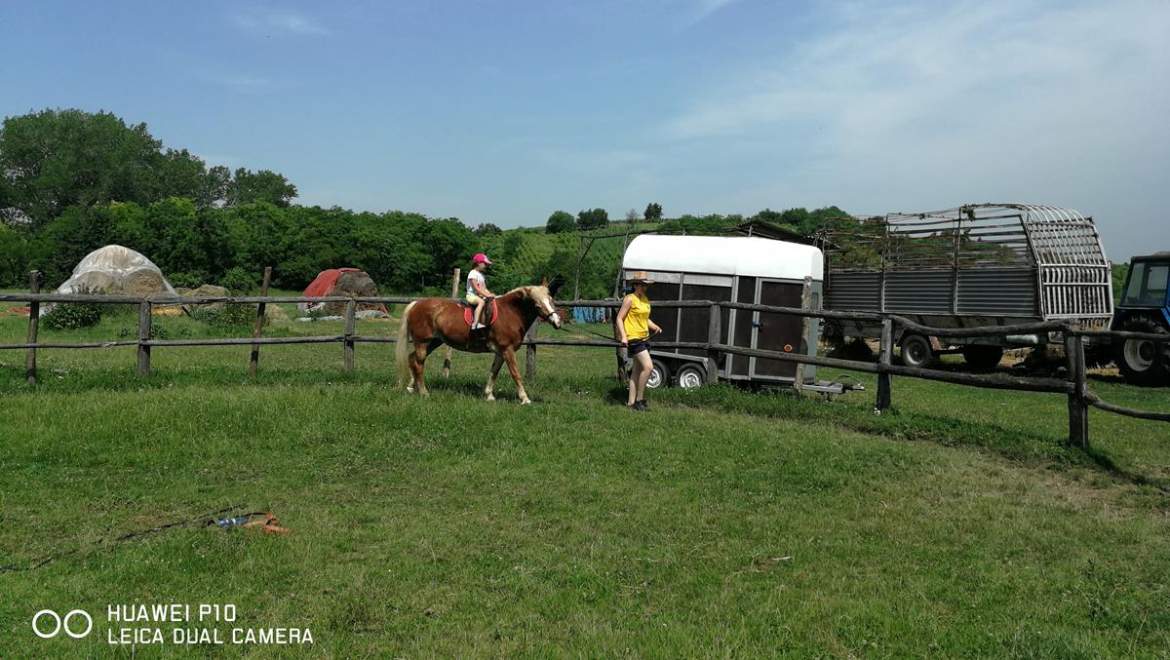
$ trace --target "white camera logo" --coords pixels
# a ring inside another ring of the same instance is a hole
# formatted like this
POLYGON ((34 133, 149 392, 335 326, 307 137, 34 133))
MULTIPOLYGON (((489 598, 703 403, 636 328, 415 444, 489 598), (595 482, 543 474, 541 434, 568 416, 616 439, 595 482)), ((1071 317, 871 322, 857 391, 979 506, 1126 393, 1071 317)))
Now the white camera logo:
POLYGON ((55 637, 63 630, 70 637, 76 639, 84 638, 91 632, 93 625, 92 617, 86 611, 79 609, 70 610, 63 618, 56 612, 47 608, 36 613, 32 620, 32 627, 35 634, 42 639, 47 639, 55 637), (82 624, 75 620, 83 619, 84 629, 78 631, 82 624), (50 619, 47 624, 43 619, 50 619))

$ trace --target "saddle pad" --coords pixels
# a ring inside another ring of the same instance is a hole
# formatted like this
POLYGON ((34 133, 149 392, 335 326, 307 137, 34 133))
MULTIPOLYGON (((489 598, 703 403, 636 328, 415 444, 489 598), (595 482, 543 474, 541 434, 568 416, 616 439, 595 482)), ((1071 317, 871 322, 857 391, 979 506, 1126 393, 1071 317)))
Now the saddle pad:
MULTIPOLYGON (((490 325, 494 322, 498 312, 497 305, 497 299, 493 298, 488 305, 487 304, 481 317, 481 321, 485 326, 490 325)), ((470 326, 473 321, 474 311, 474 307, 467 303, 464 304, 463 313, 465 323, 470 326)))

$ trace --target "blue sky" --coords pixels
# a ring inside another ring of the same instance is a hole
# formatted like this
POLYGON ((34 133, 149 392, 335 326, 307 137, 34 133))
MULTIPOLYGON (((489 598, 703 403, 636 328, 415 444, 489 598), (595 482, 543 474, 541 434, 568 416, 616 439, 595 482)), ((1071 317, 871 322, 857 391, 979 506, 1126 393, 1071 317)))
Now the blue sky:
POLYGON ((766 2, 758 0, 666 0, 546 2, 353 2, 343 3, 5 2, 0 10, 0 115, 51 107, 105 109, 148 126, 168 146, 187 147, 213 164, 277 169, 299 186, 301 202, 372 210, 401 209, 509 226, 541 224, 552 210, 603 206, 614 218, 658 200, 669 215, 837 204, 855 213, 937 209, 975 201, 1020 201, 1070 206, 1095 215, 1112 259, 1170 247, 1164 199, 1170 178, 1170 6, 1166 0, 925 2, 766 2))

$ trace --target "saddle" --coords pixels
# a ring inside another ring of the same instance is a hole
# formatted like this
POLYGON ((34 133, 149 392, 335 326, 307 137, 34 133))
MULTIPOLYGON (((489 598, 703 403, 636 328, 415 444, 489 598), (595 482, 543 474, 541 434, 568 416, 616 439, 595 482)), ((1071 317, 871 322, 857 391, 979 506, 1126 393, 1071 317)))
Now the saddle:
MULTIPOLYGON (((485 326, 490 326, 496 318, 498 313, 497 302, 497 298, 492 298, 487 302, 481 315, 480 322, 485 326)), ((469 303, 465 300, 460 300, 459 303, 463 309, 463 316, 465 323, 469 326, 473 324, 474 316, 475 306, 469 303)))

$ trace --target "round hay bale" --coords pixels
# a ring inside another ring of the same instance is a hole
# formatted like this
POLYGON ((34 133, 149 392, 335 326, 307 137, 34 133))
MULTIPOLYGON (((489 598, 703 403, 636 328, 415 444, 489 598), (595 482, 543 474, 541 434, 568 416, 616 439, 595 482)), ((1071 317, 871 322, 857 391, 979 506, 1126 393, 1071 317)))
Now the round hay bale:
MULTIPOLYGON (((367 273, 360 271, 343 272, 337 280, 330 295, 341 295, 355 297, 375 297, 379 295, 377 285, 367 273)), ((325 311, 330 314, 344 314, 345 308, 345 303, 328 303, 325 311)), ((384 312, 388 311, 385 306, 377 303, 359 303, 357 310, 374 310, 384 312)))
POLYGON ((122 293, 122 288, 117 278, 108 272, 95 270, 84 272, 72 279, 72 291, 76 293, 105 294, 113 295, 122 293))
POLYGON ((149 268, 138 268, 128 273, 123 280, 122 287, 124 293, 134 296, 147 296, 162 293, 168 293, 168 284, 159 271, 149 268))
MULTIPOLYGON (((230 295, 227 289, 221 286, 207 284, 203 284, 196 288, 187 290, 183 295, 185 297, 225 297, 230 295)), ((198 305, 184 305, 183 307, 186 312, 190 314, 195 308, 214 309, 218 310, 224 308, 224 303, 209 303, 198 305)))
POLYGON ((278 304, 268 304, 265 309, 265 315, 270 322, 277 321, 289 321, 289 314, 278 304))

